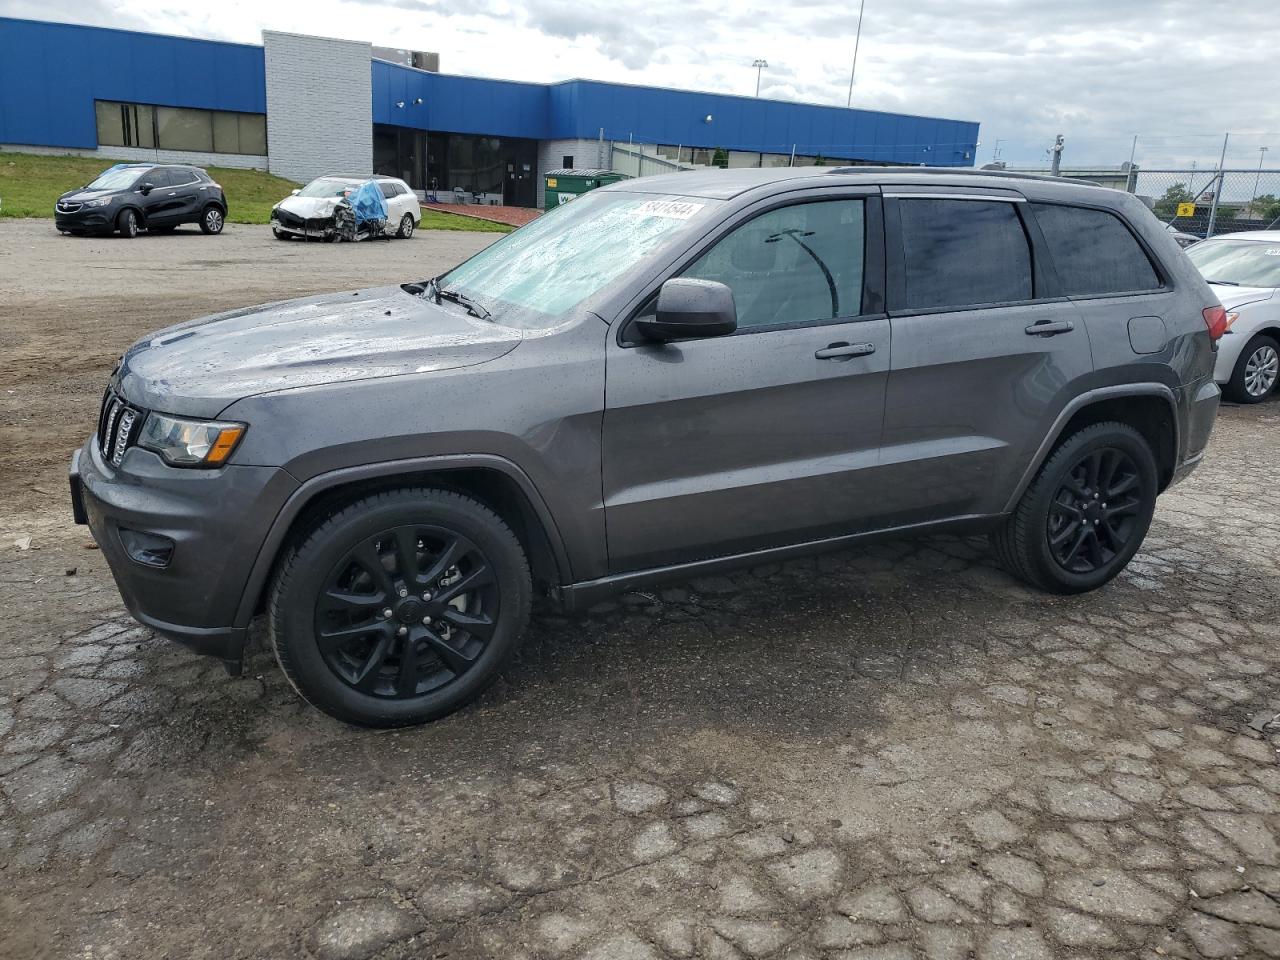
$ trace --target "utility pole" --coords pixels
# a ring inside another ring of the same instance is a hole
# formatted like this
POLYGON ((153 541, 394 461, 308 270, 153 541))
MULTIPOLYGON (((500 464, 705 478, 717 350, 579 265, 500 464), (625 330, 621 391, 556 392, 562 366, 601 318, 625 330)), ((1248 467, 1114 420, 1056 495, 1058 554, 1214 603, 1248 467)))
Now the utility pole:
POLYGON ((856 73, 856 67, 860 42, 860 37, 865 7, 865 0, 861 0, 855 40, 855 47, 854 51, 846 106, 851 107, 852 96, 854 81, 856 73))
POLYGON ((767 60, 759 58, 753 61, 752 66, 757 69, 757 80, 755 96, 758 98, 760 94, 761 77, 762 69, 767 68, 768 64, 767 60))
POLYGON ((1252 205, 1256 200, 1258 192, 1261 172, 1265 155, 1269 148, 1266 145, 1259 148, 1260 155, 1258 169, 1255 178, 1255 184, 1251 198, 1250 205, 1250 212, 1252 215, 1252 205))
POLYGON ((1225 134, 1217 172, 1218 185, 1213 195, 1206 233, 1206 239, 1211 238, 1214 230, 1218 208, 1225 181, 1224 168, 1230 133, 1225 134))
POLYGON ((1051 149, 1051 176, 1055 177, 1060 176, 1061 157, 1064 147, 1064 135, 1058 134, 1055 139, 1054 145, 1051 149))

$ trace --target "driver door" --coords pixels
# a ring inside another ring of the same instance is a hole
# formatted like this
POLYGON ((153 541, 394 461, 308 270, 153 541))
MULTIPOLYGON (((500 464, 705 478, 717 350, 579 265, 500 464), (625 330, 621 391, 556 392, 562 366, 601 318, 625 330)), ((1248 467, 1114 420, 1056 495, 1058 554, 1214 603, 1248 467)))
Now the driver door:
POLYGON ((890 355, 889 325, 883 310, 884 269, 881 201, 874 190, 811 191, 749 208, 716 238, 702 245, 675 275, 721 281, 734 291, 739 330, 731 335, 661 344, 634 340, 627 323, 609 345, 603 437, 603 488, 611 572, 624 572, 817 539, 865 529, 873 524, 877 499, 872 479, 878 457, 890 355))

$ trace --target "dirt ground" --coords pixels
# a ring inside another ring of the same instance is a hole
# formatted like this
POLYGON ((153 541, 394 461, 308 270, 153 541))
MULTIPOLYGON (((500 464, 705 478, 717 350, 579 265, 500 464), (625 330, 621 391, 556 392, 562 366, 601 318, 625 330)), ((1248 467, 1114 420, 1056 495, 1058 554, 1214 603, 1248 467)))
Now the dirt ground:
POLYGON ((0 957, 135 958, 587 958, 593 960, 778 957, 852 960, 1280 957, 1280 729, 1266 723, 1280 713, 1280 403, 1224 408, 1205 465, 1161 500, 1150 539, 1129 570, 1105 590, 1076 599, 1039 596, 995 570, 981 540, 940 539, 891 544, 620 597, 577 619, 539 613, 517 663, 477 705, 429 727, 382 734, 345 727, 298 702, 258 640, 241 679, 140 629, 124 613, 100 555, 70 520, 63 473, 69 452, 91 428, 109 366, 134 336, 168 322, 260 300, 429 275, 492 237, 423 233, 411 241, 348 247, 275 243, 263 227, 127 241, 59 238, 47 222, 0 222, 0 687, 0 957))

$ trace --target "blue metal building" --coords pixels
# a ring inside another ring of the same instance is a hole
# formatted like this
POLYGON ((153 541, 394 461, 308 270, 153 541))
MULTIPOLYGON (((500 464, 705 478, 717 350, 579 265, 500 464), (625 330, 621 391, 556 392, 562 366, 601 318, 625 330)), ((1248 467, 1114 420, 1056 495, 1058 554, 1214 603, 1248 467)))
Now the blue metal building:
POLYGON ((335 162, 401 175, 419 189, 485 200, 533 205, 544 170, 564 166, 609 166, 620 159, 679 166, 718 163, 747 166, 824 161, 972 166, 979 126, 973 122, 584 80, 537 84, 431 73, 373 57, 370 45, 265 32, 263 47, 54 23, 0 18, 0 147, 95 151, 107 157, 185 159, 198 163, 266 167, 296 179, 333 171, 335 162), (315 113, 313 127, 322 131, 336 103, 345 111, 345 150, 327 154, 322 136, 315 145, 294 134, 300 114, 315 113))

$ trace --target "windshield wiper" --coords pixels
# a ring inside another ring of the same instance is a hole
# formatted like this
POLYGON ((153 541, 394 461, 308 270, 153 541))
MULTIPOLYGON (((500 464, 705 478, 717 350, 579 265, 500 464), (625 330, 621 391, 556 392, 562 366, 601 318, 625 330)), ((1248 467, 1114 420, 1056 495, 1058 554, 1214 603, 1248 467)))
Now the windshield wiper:
POLYGON ((433 280, 430 289, 434 289, 435 299, 438 304, 442 298, 463 305, 472 316, 485 320, 491 320, 491 315, 489 311, 476 301, 455 290, 443 288, 433 280))

